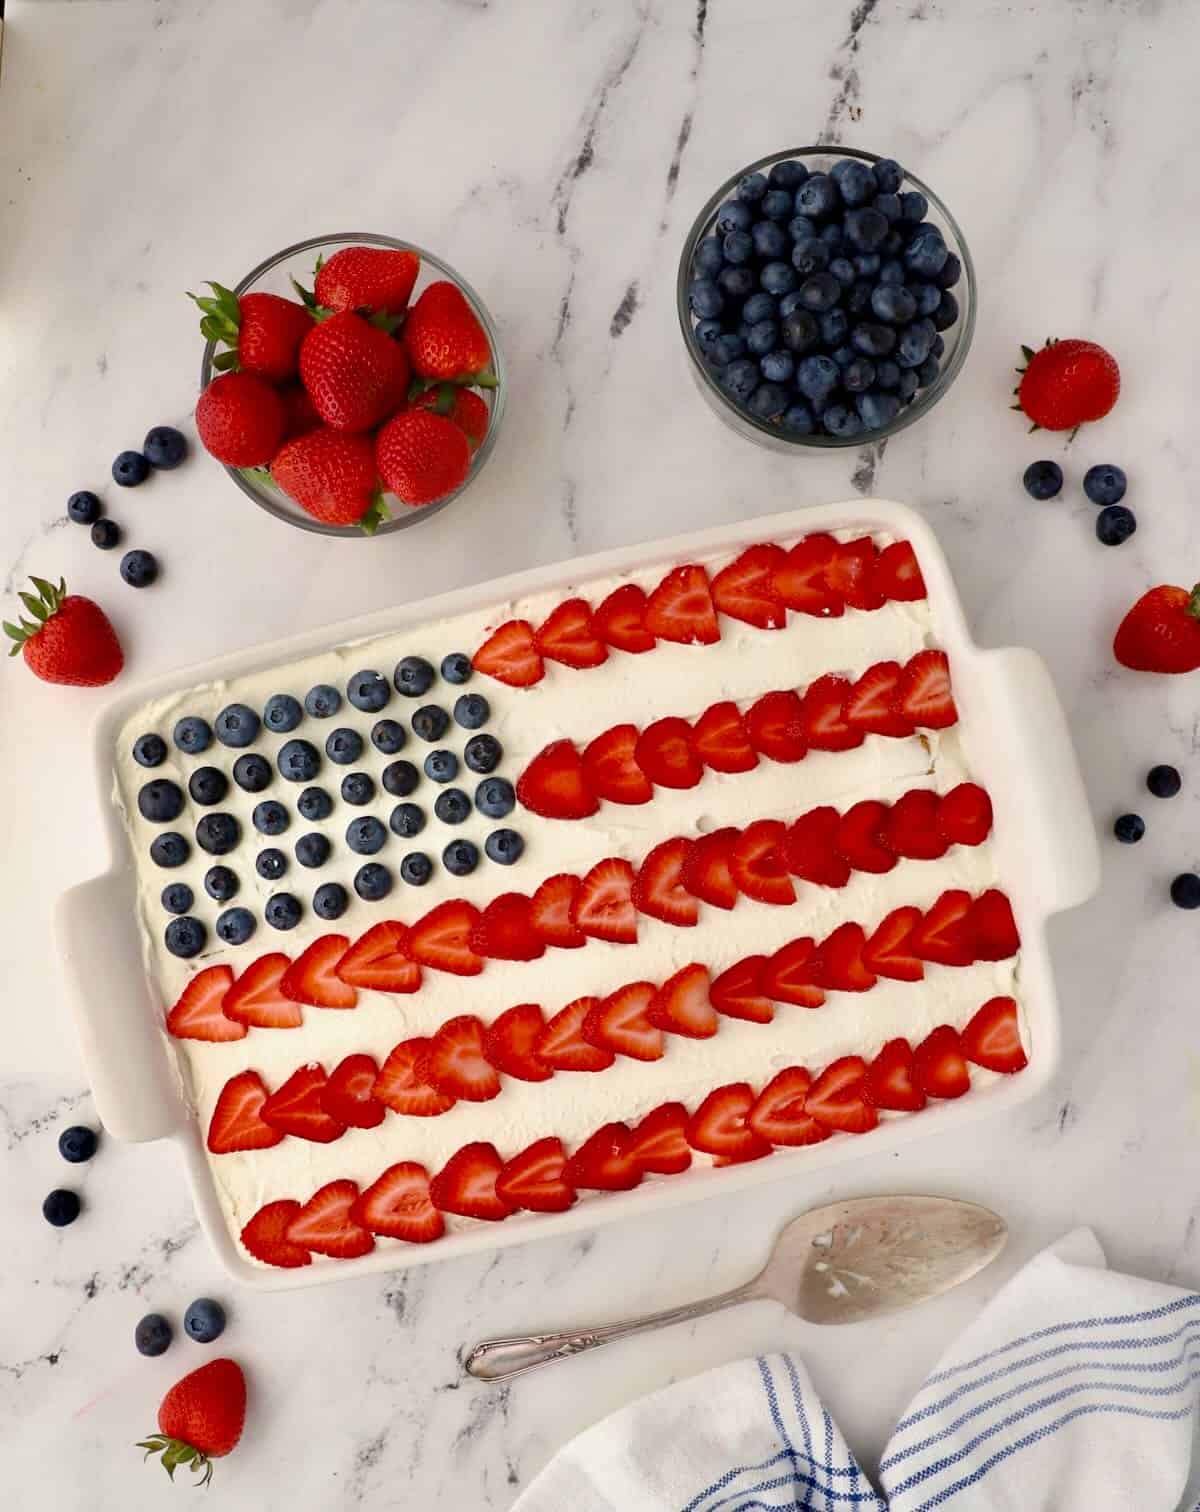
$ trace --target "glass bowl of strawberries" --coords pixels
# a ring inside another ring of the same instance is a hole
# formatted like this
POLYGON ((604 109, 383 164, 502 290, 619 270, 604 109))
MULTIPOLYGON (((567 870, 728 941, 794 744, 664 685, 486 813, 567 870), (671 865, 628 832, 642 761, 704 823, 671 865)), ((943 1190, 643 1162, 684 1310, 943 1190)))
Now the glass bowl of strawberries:
POLYGON ((245 495, 277 518, 318 534, 359 538, 405 529, 443 510, 477 476, 493 450, 503 414, 506 384, 495 325, 479 297, 455 270, 423 247, 367 232, 307 239, 271 256, 231 288, 215 283, 196 299, 206 340, 196 421, 201 441, 245 495))

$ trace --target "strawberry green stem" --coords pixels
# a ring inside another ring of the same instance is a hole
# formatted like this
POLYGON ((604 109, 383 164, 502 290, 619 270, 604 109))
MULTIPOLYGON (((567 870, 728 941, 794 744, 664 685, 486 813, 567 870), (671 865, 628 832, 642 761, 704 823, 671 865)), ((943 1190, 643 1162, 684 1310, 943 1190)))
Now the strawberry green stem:
POLYGON ((1192 589, 1186 609, 1186 613, 1193 618, 1200 620, 1200 584, 1196 584, 1192 589))

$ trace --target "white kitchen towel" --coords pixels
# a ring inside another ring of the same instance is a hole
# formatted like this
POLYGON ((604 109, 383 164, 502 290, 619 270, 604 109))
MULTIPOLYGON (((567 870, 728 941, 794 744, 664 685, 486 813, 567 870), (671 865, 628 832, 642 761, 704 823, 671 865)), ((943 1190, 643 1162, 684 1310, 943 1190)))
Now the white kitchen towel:
POLYGON ((519 1500, 512 1512, 761 1512, 783 1508, 817 1512, 933 1512, 1200 1512, 1200 1456, 1195 1439, 1200 1416, 1200 1294, 1108 1271, 1103 1252, 1090 1230, 1080 1228, 1037 1256, 1006 1285, 932 1372, 900 1420, 881 1458, 881 1494, 857 1465, 799 1361, 785 1353, 736 1362, 666 1388, 612 1415, 567 1444, 519 1500))

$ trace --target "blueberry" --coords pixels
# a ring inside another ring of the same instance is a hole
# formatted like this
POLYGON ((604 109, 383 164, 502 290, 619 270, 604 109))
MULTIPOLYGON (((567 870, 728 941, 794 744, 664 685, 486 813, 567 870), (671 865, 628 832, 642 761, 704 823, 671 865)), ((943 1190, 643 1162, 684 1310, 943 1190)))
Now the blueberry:
POLYGON ((255 864, 258 875, 267 881, 276 881, 286 874, 288 867, 287 857, 280 849, 271 847, 263 849, 256 858, 255 864))
POLYGON ((90 531, 90 538, 93 544, 100 549, 107 550, 115 548, 121 539, 121 530, 115 521, 105 517, 96 520, 92 525, 90 531))
POLYGON ((290 930, 298 925, 302 916, 301 902, 292 895, 284 893, 276 893, 268 899, 264 912, 267 923, 272 927, 279 930, 290 930))
POLYGON ((512 865, 520 858, 524 849, 524 841, 520 834, 510 828, 501 828, 490 833, 485 842, 485 852, 489 859, 498 864, 505 865, 512 865))
POLYGON ((940 365, 936 358, 930 356, 915 369, 919 385, 923 388, 929 387, 935 382, 940 372, 940 365))
POLYGON ((829 271, 845 289, 851 287, 857 279, 857 273, 854 264, 850 259, 843 257, 836 257, 829 263, 829 271))
POLYGON ((954 295, 948 291, 943 291, 938 306, 932 313, 932 320, 936 330, 941 331, 948 329, 956 323, 959 313, 958 303, 954 295))
POLYGON ((754 252, 759 259, 778 259, 787 255, 788 237, 783 227, 776 220, 760 220, 754 224, 751 233, 754 252))
POLYGON ((141 549, 135 549, 128 552, 122 557, 119 568, 121 577, 128 585, 138 588, 150 586, 156 581, 159 570, 157 560, 151 552, 141 549))
POLYGON ((457 788, 448 788, 438 795, 434 805, 434 813, 439 820, 447 824, 459 824, 469 817, 471 810, 471 803, 464 792, 457 788))
POLYGON ((811 173, 795 192, 794 202, 796 211, 811 220, 830 214, 837 208, 839 195, 833 181, 826 173, 811 173))
POLYGON ((471 841, 459 839, 451 842, 443 850, 442 859, 447 871, 456 876, 465 876, 474 871, 479 861, 479 852, 477 846, 471 841))
MULTIPOLYGON (((740 265, 731 265, 724 268, 717 278, 717 283, 722 295, 735 304, 753 293, 756 287, 756 278, 755 271, 747 262, 740 265)), ((735 233, 740 236, 745 233, 735 233)))
POLYGON ((478 694, 464 694, 457 699, 453 708, 453 716, 456 723, 467 730, 476 730, 482 727, 491 715, 490 706, 486 698, 478 694))
POLYGON ((167 950, 172 954, 183 959, 189 959, 200 953, 206 942, 206 931, 204 925, 191 915, 171 920, 164 932, 164 939, 167 950))
POLYGON ((185 1314, 184 1323, 184 1330, 194 1341, 205 1344, 213 1342, 221 1335, 226 1325, 226 1316, 223 1307, 211 1298, 200 1298, 190 1304, 185 1314))
POLYGON ((906 238, 903 227, 893 226, 880 248, 880 252, 883 258, 890 259, 896 258, 901 254, 906 243, 906 238))
POLYGON ((827 433, 841 439, 848 439, 859 435, 863 429, 863 423, 857 412, 843 404, 836 404, 825 409, 821 417, 823 426, 827 433))
POLYGON ((958 283, 961 277, 962 269, 961 261, 955 253, 949 253, 943 267, 936 276, 936 282, 943 289, 951 289, 958 283))
POLYGON ((392 796, 405 797, 414 791, 419 782, 419 774, 415 766, 407 760, 400 760, 388 764, 381 774, 382 787, 392 796))
POLYGON ((815 428, 815 424, 812 412, 806 404, 796 403, 789 406, 781 420, 782 429, 793 436, 806 436, 811 434, 815 428))
POLYGON ((832 309, 841 297, 842 286, 834 276, 827 271, 811 274, 800 287, 801 301, 804 308, 818 314, 832 309))
POLYGON ((479 775, 487 775, 494 771, 504 754, 501 744, 495 737, 488 734, 478 734, 467 741, 463 754, 463 760, 468 769, 479 775))
POLYGON ((746 346, 753 355, 761 358, 775 348, 779 339, 778 326, 774 319, 765 319, 751 326, 746 339, 746 346))
POLYGON ((273 778, 273 771, 268 761, 262 756, 256 753, 246 753, 236 759, 233 769, 233 777, 239 788, 249 793, 263 792, 270 785, 273 778))
POLYGON ((373 862, 365 864, 356 871, 353 884, 356 892, 363 900, 370 902, 380 901, 392 891, 393 879, 389 868, 382 864, 373 862))
POLYGON ((185 883, 175 882, 164 887, 161 894, 162 905, 167 912, 177 916, 185 914, 191 909, 194 903, 193 889, 185 883))
POLYGON ((767 191, 768 185, 766 176, 761 172, 754 172, 744 176, 739 182, 736 193, 739 200, 755 203, 761 199, 767 191))
MULTIPOLYGON (((882 261, 878 276, 879 283, 885 286, 904 285, 906 273, 902 262, 897 258, 891 257, 886 260, 882 261)), ((915 308, 915 295, 914 300, 914 310, 915 308)))
POLYGON ((903 221, 914 225, 923 222, 928 211, 928 201, 924 195, 916 191, 907 191, 900 194, 903 221))
POLYGON ((876 380, 876 385, 879 389, 890 391, 896 389, 899 385, 901 377, 901 371, 897 363, 890 359, 885 359, 875 364, 876 380))
POLYGON ((345 889, 340 883, 330 882, 319 886, 313 895, 312 905, 314 913, 323 920, 330 921, 341 917, 348 904, 348 897, 345 889))
POLYGON ((184 836, 176 832, 168 831, 155 837, 150 847, 150 857, 155 864, 165 869, 174 868, 184 864, 190 856, 190 845, 184 836))
POLYGON ((894 193, 881 193, 876 195, 872 205, 890 224, 899 221, 902 213, 902 206, 898 195, 894 193))
POLYGON ((899 413, 900 402, 895 394, 871 390, 856 396, 856 407, 866 429, 872 431, 883 429, 891 423, 899 413))
POLYGON ((309 690, 304 699, 304 708, 312 718, 331 718, 340 709, 342 701, 340 692, 330 684, 318 684, 309 690))
POLYGON ((876 193, 877 185, 872 169, 867 163, 857 159, 842 159, 835 163, 830 171, 830 176, 836 185, 845 204, 849 206, 865 205, 876 193))
POLYGON ((856 357, 842 370, 842 383, 847 392, 856 393, 869 389, 876 382, 876 371, 873 363, 868 358, 856 357))
POLYGON ((811 355, 803 358, 797 367, 796 388, 818 406, 823 407, 824 400, 840 380, 840 371, 831 358, 824 355, 811 355))
POLYGON ((942 294, 935 284, 921 281, 915 281, 908 284, 907 287, 915 302, 917 315, 922 317, 931 316, 940 306, 942 294))
POLYGON ((218 739, 228 747, 241 748, 249 746, 259 734, 260 720, 257 713, 244 704, 232 704, 221 710, 214 722, 214 731, 218 739))
POLYGON ((278 771, 285 780, 297 783, 311 782, 316 776, 320 768, 320 756, 312 744, 305 739, 294 739, 284 743, 277 756, 278 771))
POLYGON ((411 722, 413 731, 420 739, 432 743, 442 738, 449 724, 449 717, 445 710, 436 705, 424 705, 413 714, 411 722))
POLYGON ((693 259, 693 270, 698 277, 714 277, 720 270, 723 265, 723 254, 720 240, 714 236, 709 236, 702 239, 697 245, 693 259))
POLYGON ((745 322, 752 325, 758 321, 775 319, 778 313, 778 302, 773 296, 761 291, 752 295, 743 306, 742 317, 745 322))
POLYGON ((831 348, 841 345, 846 338, 849 328, 849 318, 845 310, 835 307, 820 315, 819 324, 821 340, 827 347, 831 348))
POLYGON ((761 359, 760 369, 764 378, 771 384, 788 384, 794 375, 795 362, 791 353, 784 350, 776 350, 769 353, 761 359))
POLYGON ((504 778, 492 777, 479 782, 475 791, 475 805, 479 812, 489 818, 502 818, 512 811, 515 805, 515 792, 511 783, 504 778))
POLYGON ((891 354, 896 345, 896 333, 892 327, 875 322, 863 322, 855 326, 851 336, 851 344, 860 354, 873 358, 884 357, 891 354))
MULTIPOLYGON (((847 239, 859 252, 874 254, 881 248, 889 232, 889 222, 880 211, 869 205, 849 210, 845 219, 845 228, 847 239)), ((868 271, 860 267, 859 272, 868 271)), ((878 272, 877 266, 873 271, 878 272)))
POLYGON ((183 716, 174 726, 172 736, 175 746, 188 755, 200 754, 210 746, 212 739, 212 730, 207 721, 198 716, 183 716))
MULTIPOLYGON (((736 265, 749 263, 754 255, 754 243, 752 235, 748 231, 736 230, 728 233, 724 238, 723 251, 726 263, 736 265)), ((720 280, 722 275, 718 275, 718 286, 720 286, 720 280)))
POLYGON ((844 344, 833 350, 830 356, 842 374, 855 360, 856 354, 853 348, 844 344))
POLYGON ((91 1127, 76 1125, 61 1131, 58 1141, 59 1152, 63 1159, 72 1164, 89 1162, 96 1153, 99 1138, 91 1127))
POLYGON ((905 326, 900 332, 896 353, 896 360, 902 368, 916 368, 928 357, 935 331, 931 323, 927 318, 905 326))
POLYGON ((340 727, 331 732, 325 743, 325 751, 330 760, 339 765, 349 765, 358 760, 363 750, 363 741, 357 731, 348 727, 340 727))
POLYGON ((808 175, 808 168, 801 162, 794 159, 780 160, 772 166, 768 174, 768 183, 772 188, 789 189, 794 190, 808 175))
POLYGON ((148 1357, 156 1357, 162 1355, 169 1347, 172 1341, 173 1333, 170 1323, 161 1314, 151 1313, 141 1319, 135 1327, 135 1346, 139 1353, 148 1357))
POLYGON ((292 695, 276 694, 268 698, 263 710, 263 723, 268 730, 277 733, 288 733, 299 725, 303 716, 303 711, 299 702, 292 695))
POLYGON ((699 322, 694 328, 694 335, 699 346, 705 354, 711 356, 714 345, 724 333, 724 327, 719 319, 710 319, 699 322))
POLYGON ((912 321, 916 313, 916 300, 909 290, 902 285, 879 283, 872 292, 871 309, 879 320, 892 324, 906 324, 912 321))
POLYGON ((718 210, 715 222, 715 229, 722 237, 731 231, 748 229, 755 217, 752 208, 744 202, 735 199, 728 201, 718 210))
POLYGON ((798 291, 794 290, 778 299, 779 318, 784 319, 795 311, 802 309, 798 291))
POLYGON ((780 383, 764 382, 755 390, 747 405, 748 412, 761 420, 772 420, 778 418, 787 407, 789 396, 787 391, 780 383))
POLYGON ((935 337, 930 349, 930 355, 934 358, 940 361, 945 351, 945 340, 939 332, 935 337))
POLYGON ((850 255, 842 227, 836 222, 831 222, 820 229, 819 238, 829 247, 831 258, 841 255, 850 255))
POLYGON ((787 220, 792 213, 794 205, 794 195, 784 189, 771 189, 764 197, 760 205, 763 216, 772 221, 779 222, 787 220))
POLYGON ((919 387, 919 380, 916 370, 906 369, 900 373, 900 380, 897 391, 901 400, 906 403, 914 397, 919 387))
POLYGON ((306 821, 316 822, 328 817, 333 810, 333 801, 326 791, 318 787, 307 787, 301 793, 297 801, 298 811, 306 821))
POLYGON ((819 338, 819 325, 814 315, 805 309, 797 309, 788 314, 782 322, 782 340, 785 347, 794 353, 802 353, 814 345, 819 338))
POLYGON ((1123 505, 1111 505, 1102 509, 1096 520, 1096 534, 1101 543, 1110 546, 1117 546, 1124 543, 1137 529, 1136 519, 1132 511, 1123 505))
MULTIPOLYGON (((257 832, 269 836, 276 836, 286 831, 290 823, 290 816, 285 806, 278 801, 268 799, 255 804, 252 814, 252 822, 257 832)), ((300 806, 303 813, 303 794, 300 806)))
POLYGON ((895 159, 885 158, 876 162, 871 168, 877 189, 884 193, 897 193, 903 178, 903 169, 895 159))
POLYGON ((736 333, 725 333, 714 342, 711 352, 713 362, 719 367, 723 368, 734 362, 743 355, 746 349, 746 338, 736 333))
POLYGON ((228 866, 216 865, 207 870, 204 880, 205 891, 216 901, 222 903, 229 901, 236 895, 239 889, 239 882, 237 876, 228 866))
POLYGON ((367 772, 348 773, 342 780, 340 790, 343 801, 354 806, 361 806, 367 804, 374 798, 376 790, 374 780, 367 772))
POLYGON ((146 458, 141 452, 127 450, 118 454, 112 464, 112 478, 121 487, 135 487, 144 482, 149 475, 150 466, 146 458))
POLYGON ((760 272, 759 281, 764 290, 773 295, 783 295, 793 290, 797 284, 797 274, 789 263, 777 260, 766 263, 760 272))
POLYGON ((459 762, 454 752, 444 748, 440 748, 428 753, 423 764, 425 773, 432 781, 439 783, 449 782, 458 774, 459 762))
POLYGON ((1168 764, 1160 764, 1153 767, 1148 773, 1146 779, 1146 786, 1152 795, 1159 798, 1170 798, 1176 796, 1181 789, 1182 781, 1179 771, 1175 767, 1168 764))
MULTIPOLYGON (((808 235, 796 241, 792 249, 791 260, 793 268, 803 277, 828 268, 831 260, 829 245, 811 232, 808 235)), ((811 222, 803 221, 804 226, 811 226, 811 222)))
POLYGON ((363 712, 376 713, 384 708, 391 696, 391 689, 386 679, 374 669, 359 670, 352 675, 347 684, 347 695, 352 705, 363 712))
POLYGON ((1189 911, 1200 907, 1200 877, 1194 873, 1184 873, 1175 877, 1170 886, 1171 901, 1178 907, 1189 911))
POLYGON ((215 929, 218 936, 225 944, 233 946, 244 944, 253 936, 257 926, 257 922, 252 912, 244 907, 238 906, 223 911, 218 917, 215 923, 215 929))
POLYGON ((357 854, 370 855, 376 854, 386 842, 387 832, 381 821, 373 816, 362 816, 351 820, 346 829, 345 836, 348 847, 357 854))
POLYGON ((403 881, 412 886, 423 886, 429 881, 433 871, 432 863, 425 853, 414 852, 406 854, 401 863, 400 872, 403 881))
POLYGON ((1117 840, 1124 844, 1135 844, 1143 838, 1145 831, 1145 822, 1138 814, 1128 813, 1120 816, 1114 821, 1113 832, 1117 840))
POLYGON ((218 769, 210 766, 202 766, 194 770, 189 778, 188 791, 193 801, 200 806, 212 806, 222 801, 228 790, 228 780, 224 773, 218 769))
POLYGON ((157 733, 149 732, 140 736, 135 740, 132 750, 134 760, 143 767, 150 768, 160 765, 166 758, 167 748, 164 740, 157 733))
POLYGON ((234 849, 240 840, 241 832, 240 822, 230 813, 219 812, 202 816, 196 827, 197 844, 210 855, 225 855, 234 849))
POLYGON ((856 272, 860 277, 869 280, 877 278, 882 266, 882 259, 878 252, 857 252, 852 259, 856 272))
POLYGON ((146 435, 143 446, 143 455, 150 466, 157 470, 173 470, 185 460, 187 453, 187 443, 184 437, 177 429, 167 426, 158 426, 151 429, 146 435))
POLYGON ((63 1189, 55 1189, 45 1199, 42 1206, 43 1215, 47 1222, 56 1227, 64 1227, 72 1224, 79 1215, 81 1208, 80 1199, 75 1192, 63 1189))
POLYGON ((67 511, 70 520, 79 524, 90 525, 100 517, 102 508, 101 501, 95 493, 88 490, 82 490, 74 493, 68 498, 67 511))
POLYGON ((329 839, 319 832, 310 832, 299 837, 294 847, 297 863, 309 869, 316 869, 323 865, 329 857, 331 846, 329 839))
POLYGON ((137 802, 139 811, 144 819, 153 823, 166 823, 176 818, 182 810, 184 803, 182 791, 174 782, 164 778, 152 780, 143 785, 138 794, 137 802))
POLYGON ((904 258, 907 267, 918 276, 924 278, 934 278, 941 270, 948 256, 948 252, 941 234, 934 227, 930 226, 917 233, 905 249, 904 258))
POLYGON ((1125 472, 1118 466, 1111 464, 1099 464, 1088 469, 1083 480, 1084 491, 1089 500, 1100 506, 1107 506, 1119 503, 1126 493, 1127 481, 1125 472))
POLYGON ((869 309, 874 288, 873 284, 865 280, 859 280, 847 291, 845 306, 850 316, 865 314, 869 309))
POLYGON ((689 289, 689 307, 697 319, 710 319, 718 317, 724 309, 724 298, 715 280, 708 278, 694 280, 689 289))

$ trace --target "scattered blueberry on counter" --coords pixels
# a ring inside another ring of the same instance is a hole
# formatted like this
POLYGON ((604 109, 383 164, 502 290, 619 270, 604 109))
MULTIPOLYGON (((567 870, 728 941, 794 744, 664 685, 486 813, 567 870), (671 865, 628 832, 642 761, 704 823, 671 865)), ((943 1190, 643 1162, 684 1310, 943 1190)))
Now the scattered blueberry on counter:
POLYGON ((226 1314, 221 1304, 210 1298, 199 1298, 191 1303, 186 1311, 184 1319, 184 1330, 190 1338, 199 1343, 206 1344, 214 1342, 224 1331, 226 1324, 226 1314))
POLYGON ((182 959, 189 959, 200 953, 206 943, 206 931, 203 923, 191 915, 171 920, 164 933, 164 941, 169 952, 182 959))
POLYGON ((1113 832, 1117 840, 1124 844, 1135 844, 1143 838, 1145 831, 1145 822, 1138 814, 1128 813, 1120 816, 1114 821, 1113 832))
POLYGON ((135 1347, 140 1354, 147 1357, 157 1357, 165 1353, 172 1343, 173 1331, 169 1322, 162 1314, 152 1313, 143 1317, 135 1327, 135 1347))
POLYGON ((1200 875, 1189 872, 1175 876, 1170 887, 1170 896, 1173 903, 1181 909, 1192 910, 1200 907, 1200 875))
POLYGON ((1146 787, 1153 796, 1164 799, 1176 796, 1181 791, 1182 781, 1180 773, 1174 766, 1167 764, 1159 764, 1151 768, 1146 777, 1146 787))
POLYGON ((144 482, 150 474, 150 464, 141 452, 127 450, 119 453, 113 462, 111 470, 114 481, 121 487, 135 487, 144 482))
POLYGON ((1099 541, 1106 546, 1119 546, 1129 539, 1136 530, 1137 526, 1136 518, 1130 509, 1122 505, 1111 505, 1101 509, 1096 521, 1096 534, 1099 541))
POLYGON ((186 459, 188 449, 186 439, 177 429, 167 426, 156 426, 147 433, 143 446, 143 455, 150 466, 156 470, 174 470, 186 459))
POLYGON ((81 1203, 77 1193, 64 1189, 56 1189, 48 1194, 42 1205, 43 1215, 50 1224, 56 1227, 65 1227, 74 1222, 81 1212, 81 1203))
POLYGON ((380 863, 366 863, 355 873, 354 886, 356 892, 364 901, 373 902, 380 901, 391 892, 393 884, 391 872, 386 866, 380 863))
POLYGON ((95 1154, 98 1146, 98 1136, 92 1128, 85 1126, 71 1126, 61 1132, 58 1141, 59 1152, 63 1159, 72 1164, 84 1163, 91 1160, 95 1154))
POLYGON ((433 870, 432 862, 426 854, 419 852, 412 852, 405 855, 401 862, 400 873, 403 881, 412 886, 423 886, 429 881, 433 870))
POLYGON ((69 497, 67 507, 68 517, 72 522, 83 525, 90 525, 101 517, 102 509, 101 501, 95 493, 89 490, 81 490, 74 493, 69 497))
POLYGON ((123 580, 132 587, 141 588, 151 586, 157 579, 159 570, 157 560, 151 552, 141 549, 134 549, 124 555, 120 564, 120 573, 123 580))
POLYGON ((1088 469, 1083 480, 1083 486, 1086 496, 1095 504, 1102 507, 1117 504, 1123 499, 1127 488, 1127 479, 1123 469, 1113 464, 1098 464, 1088 469))
POLYGON ((141 767, 152 768, 158 766, 165 760, 167 753, 165 741, 156 733, 147 733, 137 737, 132 749, 133 758, 141 767))
POLYGON ((207 721, 198 716, 185 716, 176 722, 172 732, 172 738, 177 748, 185 754, 190 755, 200 754, 212 744, 213 732, 207 721))
POLYGON ((331 717, 339 711, 342 702, 341 695, 337 689, 327 684, 318 684, 309 690, 304 699, 304 709, 311 717, 321 719, 331 717))
POLYGON ((485 852, 489 859, 501 865, 512 865, 520 858, 524 849, 524 840, 515 830, 503 828, 490 832, 485 843, 485 852))
MULTIPOLYGON (((256 804, 252 812, 252 822, 256 831, 267 836, 274 837, 286 831, 290 823, 290 816, 285 806, 277 800, 268 799, 256 804)), ((309 818, 325 816, 305 813, 304 804, 304 793, 298 805, 303 816, 309 818)), ((321 791, 309 788, 305 793, 321 791)))
POLYGON ((331 921, 341 917, 348 905, 348 897, 345 889, 340 883, 330 882, 318 887, 313 896, 313 911, 324 920, 331 921))
POLYGON ((1043 501, 1056 497, 1062 490, 1064 477, 1061 467, 1051 460, 1040 460, 1032 463, 1027 467, 1023 475, 1023 484, 1030 496, 1036 500, 1043 501))
POLYGON ((418 656, 406 656, 396 665, 393 678, 395 689, 402 695, 408 697, 418 697, 427 692, 434 680, 434 670, 429 662, 418 656))
POLYGON ((275 733, 289 733, 299 725, 303 716, 303 711, 299 702, 293 696, 286 694, 274 694, 269 697, 264 707, 262 719, 266 728, 275 733))
POLYGON ((121 538, 121 531, 116 522, 105 516, 96 520, 91 526, 90 537, 93 544, 101 550, 111 550, 117 546, 121 538))

